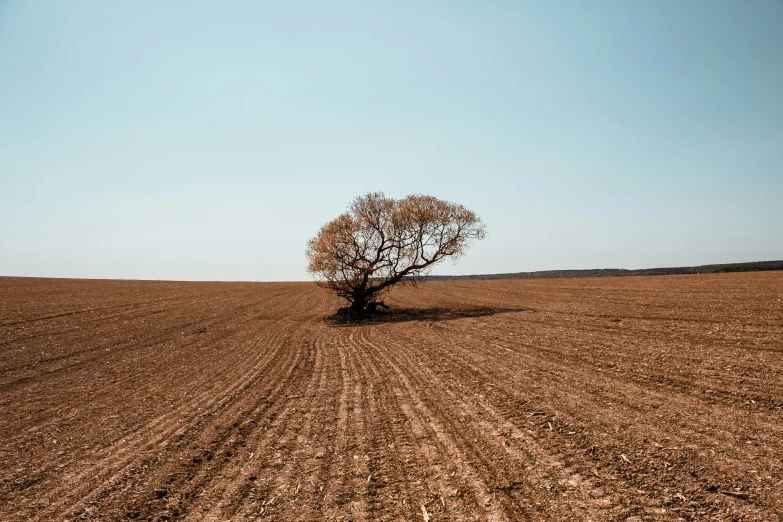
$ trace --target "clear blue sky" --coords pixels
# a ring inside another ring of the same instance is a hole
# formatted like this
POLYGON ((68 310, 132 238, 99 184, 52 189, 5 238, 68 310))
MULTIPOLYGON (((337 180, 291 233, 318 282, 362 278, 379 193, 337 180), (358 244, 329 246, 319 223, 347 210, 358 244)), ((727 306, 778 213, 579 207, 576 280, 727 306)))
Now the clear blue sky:
POLYGON ((7 1, 0 1, 0 275, 162 279, 305 280, 305 242, 359 194, 379 190, 394 198, 421 192, 463 204, 484 218, 490 233, 455 266, 447 261, 435 273, 488 273, 568 268, 649 267, 783 259, 783 0, 419 2, 307 2, 7 1))

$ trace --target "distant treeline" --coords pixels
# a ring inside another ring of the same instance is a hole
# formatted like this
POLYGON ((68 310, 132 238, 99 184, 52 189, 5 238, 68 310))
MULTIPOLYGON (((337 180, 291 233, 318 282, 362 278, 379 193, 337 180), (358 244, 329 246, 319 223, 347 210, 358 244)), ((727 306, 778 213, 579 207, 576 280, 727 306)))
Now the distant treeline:
POLYGON ((690 267, 676 267, 641 269, 630 270, 626 269, 595 269, 573 270, 557 270, 496 274, 453 276, 426 276, 421 279, 426 280, 452 280, 465 279, 480 280, 503 279, 531 279, 554 278, 601 277, 632 276, 689 274, 700 274, 783 270, 783 260, 778 261, 768 261, 706 265, 690 267))

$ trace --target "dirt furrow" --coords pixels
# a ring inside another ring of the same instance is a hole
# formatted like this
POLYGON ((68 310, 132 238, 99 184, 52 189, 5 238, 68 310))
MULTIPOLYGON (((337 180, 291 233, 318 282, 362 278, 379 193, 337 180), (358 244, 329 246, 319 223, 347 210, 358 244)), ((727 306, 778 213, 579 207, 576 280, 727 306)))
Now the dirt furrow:
MULTIPOLYGON (((396 394, 403 398, 403 412, 409 421, 414 435, 418 439, 417 448, 429 461, 429 468, 439 477, 450 473, 439 464, 447 461, 454 467, 476 503, 472 517, 491 520, 508 520, 508 507, 496 498, 487 479, 490 474, 481 472, 488 468, 488 462, 481 459, 476 460, 477 455, 473 451, 471 438, 478 435, 470 430, 464 425, 457 429, 451 418, 465 416, 467 412, 450 409, 455 407, 439 393, 435 400, 429 399, 430 392, 436 385, 431 381, 421 378, 415 368, 416 362, 401 359, 401 349, 394 350, 387 345, 376 344, 365 336, 364 342, 369 344, 384 364, 394 372, 399 386, 396 394)), ((436 484, 436 491, 445 489, 445 484, 436 484)))
MULTIPOLYGON (((253 382, 264 378, 269 366, 285 359, 277 356, 274 348, 280 349, 282 332, 273 329, 263 333, 272 335, 268 341, 260 340, 258 346, 262 348, 256 352, 257 359, 249 361, 249 368, 227 387, 218 391, 214 386, 208 386, 198 394, 192 396, 172 409, 150 421, 91 457, 90 468, 78 474, 60 478, 61 486, 52 490, 49 494, 52 499, 62 498, 60 502, 52 502, 48 509, 53 513, 66 503, 78 510, 79 506, 95 497, 107 496, 114 485, 124 483, 127 470, 142 455, 155 454, 175 436, 198 429, 206 419, 215 415, 228 406, 238 393, 253 382), (73 499, 79 499, 75 504, 73 499), (107 492, 102 491, 108 487, 107 492)), ((43 513, 48 516, 49 510, 43 513)))
POLYGON ((299 385, 294 393, 288 397, 290 401, 261 439, 252 444, 253 458, 237 462, 241 467, 232 479, 228 489, 222 495, 222 501, 208 514, 207 518, 222 519, 233 519, 266 515, 273 516, 277 509, 288 509, 287 504, 295 503, 295 498, 302 493, 302 468, 312 463, 298 456, 302 451, 301 445, 309 445, 314 426, 320 419, 315 416, 319 409, 312 404, 312 398, 325 394, 328 388, 327 379, 328 375, 322 350, 316 344, 302 338, 302 343, 312 363, 308 363, 308 373, 297 377, 299 385))
POLYGON ((348 484, 349 489, 362 491, 367 497, 367 520, 378 520, 416 519, 422 516, 421 506, 427 507, 434 498, 434 490, 426 470, 431 461, 419 451, 416 435, 407 420, 398 384, 388 375, 373 348, 364 341, 362 332, 353 329, 340 332, 348 338, 347 349, 355 361, 355 368, 361 379, 362 388, 366 390, 363 400, 366 413, 364 423, 368 442, 357 453, 360 467, 355 474, 354 484, 348 484))
POLYGON ((249 391, 244 398, 241 409, 235 411, 227 421, 232 428, 223 434, 211 434, 207 443, 202 436, 201 443, 193 446, 192 451, 198 454, 192 458, 202 463, 204 459, 211 461, 210 465, 200 467, 196 475, 188 477, 187 482, 173 489, 178 493, 183 492, 190 498, 191 502, 180 502, 180 507, 188 520, 224 520, 234 512, 245 494, 254 499, 270 499, 267 475, 277 468, 268 454, 279 442, 282 433, 286 432, 290 423, 295 422, 295 404, 313 370, 313 352, 302 345, 295 350, 298 364, 291 365, 289 371, 268 376, 277 386, 270 394, 249 391), (264 467, 260 470, 252 471, 260 466, 264 467))
MULTIPOLYGON (((556 430, 564 426, 570 437, 556 437, 549 446, 565 449, 574 444, 573 436, 584 429, 579 427, 603 423, 602 419, 591 416, 588 420, 579 415, 579 411, 594 411, 596 395, 593 389, 595 376, 588 374, 558 375, 556 380, 550 371, 543 377, 536 376, 538 367, 546 358, 527 357, 525 365, 509 357, 503 367, 498 367, 496 358, 485 354, 484 348, 463 331, 453 337, 464 341, 471 351, 462 351, 456 348, 452 356, 444 360, 442 355, 449 352, 443 346, 451 346, 441 340, 433 353, 440 357, 431 363, 442 366, 451 363, 453 368, 462 364, 461 372, 466 376, 473 375, 477 382, 490 382, 494 384, 483 393, 491 397, 501 395, 495 403, 506 408, 518 401, 520 388, 527 391, 525 395, 537 400, 527 408, 540 408, 549 412, 541 416, 545 423, 537 426, 549 426, 550 433, 554 422, 556 430), (548 381, 550 393, 542 400, 540 384, 531 384, 531 380, 537 383, 548 381), (590 387, 583 387, 586 382, 590 387), (524 375, 525 381, 519 379, 524 375)), ((634 437, 640 424, 647 426, 643 433, 651 440, 669 440, 668 446, 677 446, 680 453, 679 464, 684 460, 714 466, 716 458, 704 459, 704 445, 694 446, 694 451, 689 451, 687 441, 682 440, 684 427, 671 428, 663 433, 655 432, 652 426, 642 418, 628 419, 628 408, 617 405, 617 398, 634 397, 633 392, 626 391, 618 395, 617 386, 606 386, 608 391, 602 406, 603 411, 620 411, 624 417, 618 424, 617 414, 605 415, 606 425, 600 429, 593 429, 593 435, 602 440, 601 433, 618 432, 618 427, 631 430, 622 443, 620 439, 605 448, 597 460, 609 461, 615 472, 629 473, 628 468, 636 469, 636 474, 647 475, 661 473, 656 468, 639 469, 639 461, 633 468, 617 456, 644 455, 647 466, 656 466, 655 458, 651 463, 648 448, 634 437), (678 432, 679 443, 672 440, 678 432)), ((677 484, 683 494, 700 490, 694 483, 693 467, 679 465, 675 468, 663 458, 657 465, 671 477, 659 487, 677 484)), ((626 503, 634 505, 656 504, 649 497, 676 499, 676 491, 664 490, 646 493, 637 488, 648 488, 651 484, 647 481, 626 489, 622 496, 626 503)), ((594 440, 581 448, 596 453, 600 445, 594 440)), ((722 476, 737 462, 729 462, 718 471, 722 476)), ((726 504, 725 496, 713 495, 719 504, 726 504)), ((719 487, 713 484, 702 486, 701 491, 719 487)), ((581 473, 590 473, 591 466, 582 466, 581 473)), ((717 511, 702 505, 699 510, 717 511)), ((628 478, 633 485, 633 475, 628 478)), ((725 443, 714 447, 726 447, 725 443)), ((518 422, 523 427, 524 421, 518 422)))
POLYGON ((482 389, 477 393, 473 384, 477 376, 469 372, 462 375, 455 373, 444 374, 434 370, 441 365, 441 360, 429 360, 420 353, 424 339, 397 338, 398 334, 381 335, 376 342, 408 357, 408 373, 422 383, 433 404, 455 404, 455 412, 440 415, 447 421, 457 419, 461 424, 453 424, 452 429, 457 433, 474 431, 474 441, 463 436, 460 442, 473 453, 471 460, 483 463, 483 471, 493 492, 505 501, 514 518, 526 516, 536 520, 546 515, 550 518, 597 520, 595 505, 601 506, 601 501, 593 502, 588 495, 596 496, 596 490, 591 486, 590 481, 566 466, 556 454, 550 454, 530 435, 510 422, 486 401, 482 389), (449 397, 448 401, 438 396, 437 391, 449 397), (448 375, 447 381, 442 375, 448 375))
POLYGON ((293 401, 292 414, 304 417, 301 425, 290 423, 270 448, 247 462, 242 477, 235 482, 235 492, 229 497, 233 500, 222 515, 237 519, 265 516, 273 517, 283 511, 301 520, 318 517, 314 507, 325 483, 324 463, 334 444, 333 432, 328 429, 336 415, 335 403, 331 401, 333 383, 331 379, 335 374, 335 361, 326 350, 322 337, 314 336, 313 340, 308 342, 314 353, 314 365, 313 374, 304 392, 293 401), (265 474, 270 475, 263 484, 264 495, 260 496, 255 490, 259 488, 257 481, 265 474))
POLYGON ((309 359, 303 350, 291 350, 288 346, 295 332, 288 328, 279 328, 278 335, 258 345, 248 344, 246 349, 250 355, 259 348, 273 355, 272 361, 255 374, 240 388, 229 391, 219 409, 202 413, 203 423, 186 431, 180 430, 171 444, 166 445, 171 458, 159 458, 161 466, 148 476, 142 476, 145 482, 143 486, 135 488, 138 497, 128 508, 129 512, 143 516, 162 516, 177 518, 187 513, 207 510, 222 499, 225 477, 252 452, 257 437, 273 438, 272 433, 266 433, 277 421, 277 417, 285 412, 301 381, 293 376, 308 372, 309 359))
POLYGON ((314 285, 302 283, 208 283, 52 280, 0 278, 0 459, 0 519, 12 522, 32 520, 535 520, 651 521, 690 520, 765 522, 783 518, 783 456, 779 442, 783 426, 783 273, 518 281, 444 281, 394 289, 388 301, 392 312, 361 323, 346 323, 330 317, 339 301, 314 285))

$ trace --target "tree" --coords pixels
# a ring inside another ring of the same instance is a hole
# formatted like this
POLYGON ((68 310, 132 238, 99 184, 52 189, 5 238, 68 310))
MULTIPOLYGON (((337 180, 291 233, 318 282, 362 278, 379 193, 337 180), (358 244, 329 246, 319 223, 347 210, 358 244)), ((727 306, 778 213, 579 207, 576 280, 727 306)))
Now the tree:
POLYGON ((378 307, 388 308, 380 298, 394 285, 401 283, 415 284, 434 265, 448 256, 455 260, 465 253, 471 239, 482 239, 486 232, 485 226, 476 214, 460 205, 424 195, 411 195, 399 200, 387 198, 383 193, 372 193, 355 198, 348 211, 322 227, 318 234, 307 243, 308 270, 320 285, 334 292, 350 304, 341 310, 349 315, 360 316, 376 311, 378 307))

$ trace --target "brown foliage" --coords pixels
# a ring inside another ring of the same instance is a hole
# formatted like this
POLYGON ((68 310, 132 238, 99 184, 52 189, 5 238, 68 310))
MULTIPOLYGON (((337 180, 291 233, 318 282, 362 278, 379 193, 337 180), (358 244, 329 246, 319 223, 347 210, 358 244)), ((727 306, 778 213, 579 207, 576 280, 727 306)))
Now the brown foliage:
POLYGON ((318 235, 309 241, 307 246, 308 270, 320 285, 331 290, 350 303, 349 311, 360 315, 379 306, 386 306, 378 300, 393 285, 400 283, 415 283, 418 277, 426 274, 431 266, 449 256, 456 260, 467 251, 470 240, 483 238, 486 232, 484 224, 476 214, 460 205, 424 195, 411 195, 399 200, 389 199, 382 193, 372 193, 356 198, 349 207, 349 211, 323 226, 318 235))

